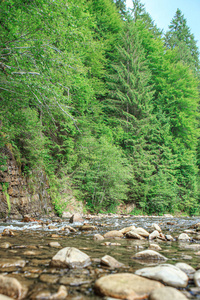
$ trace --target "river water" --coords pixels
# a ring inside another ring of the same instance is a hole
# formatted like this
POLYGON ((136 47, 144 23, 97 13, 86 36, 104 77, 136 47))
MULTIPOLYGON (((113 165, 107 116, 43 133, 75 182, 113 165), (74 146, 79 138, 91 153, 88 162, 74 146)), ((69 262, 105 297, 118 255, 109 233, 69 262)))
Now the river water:
MULTIPOLYGON (((136 261, 132 258, 136 252, 147 249, 149 245, 149 240, 137 240, 124 238, 117 240, 109 239, 101 241, 94 241, 93 237, 96 232, 102 235, 111 230, 117 230, 134 225, 137 227, 142 227, 149 232, 153 223, 157 223, 161 228, 163 233, 172 235, 175 239, 181 233, 200 221, 199 217, 183 217, 179 218, 165 217, 153 217, 122 215, 98 215, 96 216, 86 216, 83 222, 96 226, 96 230, 90 231, 80 231, 81 223, 76 223, 70 224, 68 219, 59 219, 55 220, 43 219, 41 223, 35 222, 29 222, 27 223, 16 220, 7 221, 7 222, 0 221, 0 235, 5 228, 9 228, 14 234, 14 236, 0 236, 0 270, 1 274, 8 275, 16 278, 26 286, 28 287, 28 293, 26 299, 48 299, 39 297, 40 291, 49 291, 54 294, 58 289, 60 285, 66 285, 68 292, 68 299, 75 299, 79 300, 84 299, 103 299, 93 293, 93 286, 96 279, 105 274, 124 272, 129 272, 133 273, 138 269, 145 267, 146 264, 136 261), (75 247, 89 255, 92 260, 91 266, 83 269, 61 269, 50 267, 51 258, 60 250, 49 246, 49 243, 57 241, 61 245, 60 249, 66 247, 75 247), (106 254, 112 256, 120 262, 125 264, 126 268, 112 270, 107 267, 100 265, 100 259, 106 254), (69 225, 73 227, 78 231, 68 233, 64 228, 69 225), (25 261, 25 266, 17 266, 14 262, 20 259, 25 261), (105 241, 113 242, 119 245, 104 245, 105 241), (5 243, 10 243, 8 248, 4 248, 5 243)), ((157 241, 163 250, 159 252, 168 258, 167 263, 174 264, 178 262, 184 262, 192 266, 196 269, 200 268, 199 262, 200 256, 196 255, 194 250, 187 248, 188 245, 200 243, 200 241, 194 239, 192 242, 173 242, 157 241)), ((194 285, 191 281, 185 290, 192 299, 200 299, 200 290, 194 289, 194 285)))

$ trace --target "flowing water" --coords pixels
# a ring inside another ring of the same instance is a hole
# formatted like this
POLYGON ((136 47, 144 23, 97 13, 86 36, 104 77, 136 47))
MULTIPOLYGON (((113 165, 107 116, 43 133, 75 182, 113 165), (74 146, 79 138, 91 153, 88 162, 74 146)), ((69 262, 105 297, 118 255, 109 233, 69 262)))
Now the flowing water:
MULTIPOLYGON (((76 223, 70 224, 68 219, 58 219, 56 222, 48 219, 43 219, 41 223, 35 222, 26 223, 19 221, 0 222, 0 235, 6 227, 11 229, 15 236, 0 236, 0 270, 1 274, 8 275, 16 278, 26 286, 29 290, 26 299, 46 299, 38 296, 40 291, 49 291, 54 294, 58 289, 60 285, 66 285, 68 292, 68 299, 103 299, 94 294, 93 286, 96 279, 105 274, 121 272, 129 272, 133 273, 138 269, 145 267, 147 264, 136 261, 132 258, 136 252, 149 248, 149 240, 119 239, 115 240, 111 239, 100 241, 94 241, 93 237, 95 233, 104 234, 111 230, 118 230, 133 225, 144 228, 149 232, 153 223, 157 223, 161 227, 163 234, 170 234, 175 237, 196 223, 200 222, 200 218, 194 217, 177 218, 155 217, 139 217, 124 215, 99 215, 85 217, 84 223, 95 225, 97 229, 92 231, 80 231, 79 229, 82 224, 76 223), (92 260, 92 264, 88 267, 83 269, 60 269, 50 266, 51 258, 60 250, 49 246, 52 241, 60 242, 61 248, 68 247, 75 247, 89 255, 92 260), (125 264, 127 268, 112 270, 100 264, 100 259, 106 254, 110 255, 120 262, 125 264), (74 227, 78 231, 69 233, 62 229, 68 225, 74 227), (16 266, 13 262, 21 259, 25 261, 25 266, 16 266), (105 241, 113 242, 117 245, 104 245, 105 241), (5 250, 4 246, 5 242, 10 243, 9 247, 5 250)), ((196 269, 200 268, 199 263, 200 256, 196 255, 195 251, 187 248, 188 245, 200 243, 196 240, 190 242, 168 242, 160 241, 158 242, 163 250, 159 252, 168 258, 167 263, 174 264, 178 262, 184 262, 192 266, 196 269)), ((194 289, 194 283, 191 281, 186 289, 192 298, 190 299, 200 299, 200 291, 194 289)))

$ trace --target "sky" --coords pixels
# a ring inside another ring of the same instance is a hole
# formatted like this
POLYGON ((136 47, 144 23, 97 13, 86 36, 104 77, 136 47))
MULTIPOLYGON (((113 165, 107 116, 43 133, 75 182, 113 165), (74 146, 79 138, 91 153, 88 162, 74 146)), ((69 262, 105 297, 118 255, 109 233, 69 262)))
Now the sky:
MULTIPOLYGON (((170 23, 176 12, 177 8, 179 8, 186 19, 192 34, 194 34, 195 40, 198 41, 197 44, 200 52, 200 0, 140 0, 145 6, 146 11, 150 14, 155 23, 160 29, 164 29, 164 33, 168 30, 168 26, 170 23)), ((132 7, 132 0, 126 0, 127 7, 132 7)))

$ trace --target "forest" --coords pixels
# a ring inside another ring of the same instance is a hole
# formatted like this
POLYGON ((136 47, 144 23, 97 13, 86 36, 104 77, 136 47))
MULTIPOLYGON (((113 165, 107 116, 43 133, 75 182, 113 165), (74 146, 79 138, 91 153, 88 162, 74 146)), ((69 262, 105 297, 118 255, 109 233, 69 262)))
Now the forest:
POLYGON ((125 0, 9 0, 5 1, 1 0, 0 5, 0 133, 0 170, 5 170, 7 158, 3 150, 6 146, 11 150, 23 175, 32 176, 32 170, 43 170, 48 176, 51 199, 58 213, 63 212, 62 189, 67 186, 72 189, 76 199, 84 202, 90 212, 114 212, 119 203, 135 203, 134 213, 157 214, 183 212, 189 215, 200 215, 200 113, 199 109, 200 89, 200 72, 199 51, 194 37, 181 10, 177 9, 166 33, 157 27, 141 1, 133 0, 133 9, 126 10, 125 0))

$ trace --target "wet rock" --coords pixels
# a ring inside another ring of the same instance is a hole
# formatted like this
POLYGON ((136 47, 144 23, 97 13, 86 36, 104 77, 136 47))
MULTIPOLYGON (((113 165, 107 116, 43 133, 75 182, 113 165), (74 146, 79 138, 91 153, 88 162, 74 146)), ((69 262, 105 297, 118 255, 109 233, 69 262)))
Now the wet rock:
POLYGON ((158 280, 162 281, 165 284, 173 287, 182 288, 186 287, 188 283, 188 276, 182 271, 178 268, 173 265, 167 264, 163 264, 155 267, 150 267, 141 269, 136 271, 135 274, 138 275, 151 279, 158 280))
POLYGON ((155 223, 154 224, 153 223, 151 227, 154 231, 155 230, 159 232, 163 232, 162 231, 159 225, 155 223))
POLYGON ((99 240, 104 240, 104 237, 103 236, 99 234, 95 234, 93 237, 93 239, 98 241, 99 240))
POLYGON ((160 234, 159 231, 155 230, 149 235, 149 240, 152 240, 158 237, 159 237, 160 234))
POLYGON ((5 228, 2 233, 2 236, 15 236, 16 235, 11 229, 7 228, 5 228))
POLYGON ((148 232, 144 229, 140 227, 138 228, 136 228, 132 230, 131 231, 143 237, 148 237, 149 236, 149 232, 148 232))
POLYGON ((189 241, 190 239, 191 238, 187 235, 189 234, 183 233, 182 233, 178 236, 178 240, 181 241, 189 241))
POLYGON ((58 290, 57 293, 53 294, 52 293, 51 300, 63 300, 67 297, 68 293, 66 287, 62 285, 61 285, 58 290))
POLYGON ((27 256, 35 256, 39 255, 39 252, 27 250, 26 252, 25 250, 23 254, 27 256))
POLYGON ((66 230, 68 229, 70 232, 77 232, 77 230, 71 226, 68 225, 63 228, 66 230))
POLYGON ((126 238, 129 238, 142 240, 145 238, 143 237, 142 236, 138 234, 133 231, 130 231, 126 233, 126 238))
POLYGON ((12 245, 8 242, 3 242, 5 243, 1 243, 0 246, 1 249, 7 249, 11 247, 12 245))
POLYGON ((192 256, 182 254, 182 259, 187 260, 192 260, 192 256))
POLYGON ((49 224, 48 229, 53 230, 58 230, 58 228, 54 225, 50 225, 49 224))
POLYGON ((192 279, 194 274, 196 271, 193 267, 185 263, 178 263, 174 265, 179 268, 181 270, 186 273, 189 278, 192 279))
POLYGON ((79 213, 75 213, 74 216, 73 214, 69 221, 71 223, 76 223, 74 222, 83 223, 83 221, 84 221, 82 217, 79 213))
POLYGON ((52 234, 51 237, 54 238, 60 238, 61 236, 57 234, 52 234))
POLYGON ((147 249, 150 250, 159 251, 163 249, 158 245, 156 244, 150 244, 149 248, 147 249))
POLYGON ((84 225, 79 228, 80 231, 90 231, 97 230, 97 227, 89 224, 85 225, 84 225))
POLYGON ((10 297, 16 299, 20 299, 24 298, 27 292, 27 289, 22 287, 21 283, 16 279, 14 278, 1 275, 0 276, 0 294, 2 294, 10 297))
POLYGON ((174 288, 170 287, 164 287, 162 288, 156 289, 150 293, 149 300, 182 300, 187 300, 187 296, 186 298, 181 292, 174 288))
POLYGON ((119 262, 114 258, 108 255, 105 255, 105 256, 101 258, 101 264, 111 268, 119 268, 124 266, 125 265, 119 262))
POLYGON ((52 284, 57 283, 59 279, 59 276, 57 275, 46 274, 42 274, 41 276, 40 274, 40 281, 52 284))
POLYGON ((73 247, 67 247, 62 249, 52 258, 51 263, 52 266, 63 268, 67 267, 70 268, 80 268, 85 267, 91 264, 91 261, 89 256, 78 249, 73 247))
POLYGON ((113 238, 117 237, 122 238, 123 237, 123 233, 119 232, 121 231, 114 230, 112 231, 110 231, 104 234, 104 238, 113 238))
POLYGON ((53 248, 59 248, 62 246, 57 242, 50 242, 48 245, 53 248))
POLYGON ((15 258, 11 259, 13 258, 8 259, 10 258, 1 258, 0 263, 0 268, 16 267, 24 267, 26 265, 26 261, 21 259, 15 258))
POLYGON ((185 245, 184 249, 185 247, 185 249, 194 250, 195 251, 200 250, 200 244, 193 244, 191 245, 185 245))
POLYGON ((126 299, 132 299, 130 300, 139 299, 143 299, 147 297, 153 290, 159 288, 163 286, 161 283, 151 280, 146 279, 136 275, 128 273, 121 273, 117 274, 114 274, 102 277, 95 282, 94 289, 96 293, 101 295, 115 298, 126 299))
POLYGON ((200 287, 200 270, 199 270, 195 272, 194 276, 194 280, 196 287, 200 287))
POLYGON ((148 260, 159 261, 166 261, 167 259, 166 257, 157 252, 153 250, 145 250, 140 252, 139 252, 135 254, 134 259, 148 260))
POLYGON ((169 241, 174 241, 174 239, 171 235, 167 234, 168 235, 165 235, 166 240, 169 241))
POLYGON ((120 230, 119 231, 123 233, 124 234, 125 234, 130 231, 136 228, 133 224, 132 226, 127 227, 120 230))
POLYGON ((105 243, 101 243, 101 245, 108 246, 119 246, 122 244, 118 243, 106 242, 105 243))

